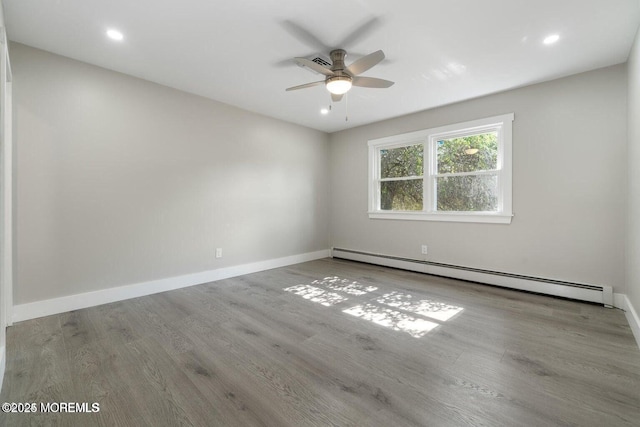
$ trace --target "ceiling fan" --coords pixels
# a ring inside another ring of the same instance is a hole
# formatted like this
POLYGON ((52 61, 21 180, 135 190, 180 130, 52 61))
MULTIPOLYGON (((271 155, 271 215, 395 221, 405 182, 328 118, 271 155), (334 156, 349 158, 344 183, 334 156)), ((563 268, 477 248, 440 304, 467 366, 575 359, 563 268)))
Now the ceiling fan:
POLYGON ((379 50, 363 57, 357 60, 347 67, 344 61, 347 54, 345 50, 341 49, 335 49, 330 52, 330 57, 332 64, 329 69, 313 61, 306 58, 296 57, 295 60, 299 65, 305 66, 313 70, 326 76, 325 80, 305 84, 287 88, 286 91, 297 90, 324 84, 330 93, 333 102, 337 102, 341 100, 344 94, 348 92, 353 86, 372 88, 387 88, 393 85, 394 82, 378 78, 358 76, 373 67, 382 61, 385 57, 383 51, 379 50))

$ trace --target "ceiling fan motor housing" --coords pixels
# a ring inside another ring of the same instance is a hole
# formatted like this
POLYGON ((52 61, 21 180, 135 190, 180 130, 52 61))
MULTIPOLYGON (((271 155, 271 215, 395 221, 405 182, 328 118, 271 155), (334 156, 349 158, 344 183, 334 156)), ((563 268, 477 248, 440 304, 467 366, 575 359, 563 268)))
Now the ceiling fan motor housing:
POLYGON ((344 60, 346 56, 346 51, 342 49, 336 49, 330 52, 332 64, 331 70, 335 72, 340 71, 344 71, 346 67, 345 66, 344 60))
POLYGON ((349 91, 352 85, 352 76, 348 74, 345 70, 346 67, 344 61, 346 55, 346 51, 342 49, 336 49, 330 52, 330 56, 332 61, 332 65, 331 69, 335 74, 332 76, 327 76, 325 83, 327 90, 331 93, 337 95, 341 95, 349 91))

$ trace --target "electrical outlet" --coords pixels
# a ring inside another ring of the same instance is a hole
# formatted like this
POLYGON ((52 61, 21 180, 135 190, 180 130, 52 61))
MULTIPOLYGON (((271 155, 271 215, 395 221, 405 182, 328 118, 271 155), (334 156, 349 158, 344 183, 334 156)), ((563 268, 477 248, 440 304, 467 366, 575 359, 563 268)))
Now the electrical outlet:
POLYGON ((426 255, 427 253, 428 255, 428 246, 426 245, 422 245, 421 248, 421 253, 426 255))
POLYGON ((222 258, 222 248, 216 248, 215 257, 218 258, 222 258))

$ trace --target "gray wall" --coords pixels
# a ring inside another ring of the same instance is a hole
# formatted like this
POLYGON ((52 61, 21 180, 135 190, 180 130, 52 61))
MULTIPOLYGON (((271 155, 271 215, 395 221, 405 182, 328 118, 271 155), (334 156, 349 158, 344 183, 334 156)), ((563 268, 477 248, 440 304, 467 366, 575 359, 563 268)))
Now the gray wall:
POLYGON ((627 294, 636 311, 640 310, 640 225, 638 221, 640 217, 640 30, 635 40, 628 63, 628 161, 628 169, 629 173, 628 180, 628 219, 627 264, 627 294))
POLYGON ((616 292, 624 292, 627 150, 626 66, 619 65, 544 83, 331 134, 332 202, 331 222, 332 246, 421 259, 420 244, 427 244, 429 248, 428 260, 520 274, 613 286, 616 292), (513 137, 513 205, 515 216, 510 225, 381 220, 369 220, 367 214, 367 140, 376 138, 511 112, 515 113, 513 137))
MULTIPOLYGON (((630 185, 627 193, 627 67, 620 65, 439 108, 329 135, 257 115, 226 105, 17 44, 10 45, 14 79, 15 136, 17 147, 17 259, 14 303, 24 303, 324 249, 330 245, 422 259, 420 244, 429 244, 429 260, 557 279, 613 285, 616 292, 628 292, 635 306, 640 306, 640 269, 632 263, 640 253, 640 229, 630 220, 640 212, 640 188, 630 185), (367 214, 367 140, 376 138, 514 111, 514 218, 511 225, 368 220, 367 214), (630 198, 627 284, 625 288, 626 197, 630 198), (223 259, 214 259, 215 247, 224 249, 223 259)), ((629 73, 629 183, 640 182, 633 172, 640 166, 639 132, 637 119, 639 92, 637 42, 629 73)))
POLYGON ((14 74, 15 128, 17 154, 17 266, 14 302, 18 304, 309 252, 328 248, 328 136, 324 133, 271 119, 186 93, 17 44, 9 46, 14 74), (214 259, 215 247, 223 248, 223 259, 214 259))

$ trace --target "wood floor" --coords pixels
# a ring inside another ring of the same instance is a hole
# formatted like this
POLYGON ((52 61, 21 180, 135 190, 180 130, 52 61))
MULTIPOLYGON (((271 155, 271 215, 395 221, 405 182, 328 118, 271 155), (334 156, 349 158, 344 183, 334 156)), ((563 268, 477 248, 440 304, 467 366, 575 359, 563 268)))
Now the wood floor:
POLYGON ((640 353, 622 311, 597 306, 346 261, 326 259, 20 323, 8 329, 6 374, 0 402, 98 402, 99 413, 0 414, 0 425, 127 426, 559 426, 640 426, 640 353))

